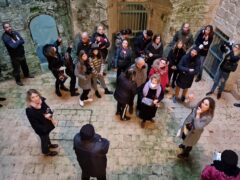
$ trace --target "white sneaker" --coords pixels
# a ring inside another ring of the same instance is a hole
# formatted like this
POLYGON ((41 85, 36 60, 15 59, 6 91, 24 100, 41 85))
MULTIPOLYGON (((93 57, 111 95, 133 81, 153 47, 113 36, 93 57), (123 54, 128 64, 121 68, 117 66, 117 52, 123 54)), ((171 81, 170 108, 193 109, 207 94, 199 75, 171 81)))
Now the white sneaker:
POLYGON ((83 102, 80 98, 79 100, 79 104, 82 108, 84 105, 84 100, 83 102))
POLYGON ((91 98, 87 98, 89 99, 84 100, 84 102, 92 102, 94 100, 91 98))

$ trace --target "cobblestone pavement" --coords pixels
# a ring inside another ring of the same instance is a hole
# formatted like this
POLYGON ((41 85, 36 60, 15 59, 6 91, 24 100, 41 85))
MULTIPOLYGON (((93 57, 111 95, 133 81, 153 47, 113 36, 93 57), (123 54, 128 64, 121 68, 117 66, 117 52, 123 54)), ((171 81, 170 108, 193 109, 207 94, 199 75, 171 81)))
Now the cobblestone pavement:
MULTIPOLYGON (((163 102, 162 106, 158 111, 155 119, 155 123, 148 123, 146 129, 141 129, 139 119, 133 115, 131 121, 127 122, 123 122, 115 115, 116 103, 113 97, 104 95, 101 99, 94 98, 94 102, 87 104, 84 108, 80 108, 78 101, 78 97, 72 97, 67 93, 63 92, 64 96, 60 98, 54 94, 54 79, 50 73, 46 73, 35 78, 24 80, 25 86, 21 87, 15 85, 14 81, 8 81, 0 83, 0 95, 6 97, 8 101, 1 103, 5 106, 0 109, 0 180, 7 180, 76 180, 81 178, 81 172, 72 148, 72 138, 79 130, 83 124, 90 122, 95 126, 96 132, 109 139, 111 144, 108 156, 108 179, 113 180, 153 180, 157 179, 162 180, 192 180, 199 179, 199 175, 204 165, 211 163, 211 159, 212 153, 216 150, 221 151, 225 149, 230 148, 240 154, 239 136, 240 120, 239 109, 232 106, 234 100, 230 94, 224 93, 222 99, 217 101, 217 107, 214 120, 205 130, 198 144, 194 148, 188 161, 179 160, 175 157, 179 151, 177 146, 181 140, 175 137, 180 121, 184 119, 191 110, 178 103, 173 104, 171 98, 171 93, 167 94, 163 102), (34 88, 40 91, 43 96, 47 98, 47 102, 55 111, 55 117, 59 121, 58 125, 51 134, 53 141, 59 144, 59 155, 55 157, 45 157, 41 154, 39 139, 33 131, 25 115, 25 93, 30 88, 34 88)), ((209 89, 212 83, 209 77, 205 75, 204 80, 194 85, 190 92, 195 94, 195 101, 200 100, 209 89)), ((110 87, 114 75, 108 77, 110 87)))

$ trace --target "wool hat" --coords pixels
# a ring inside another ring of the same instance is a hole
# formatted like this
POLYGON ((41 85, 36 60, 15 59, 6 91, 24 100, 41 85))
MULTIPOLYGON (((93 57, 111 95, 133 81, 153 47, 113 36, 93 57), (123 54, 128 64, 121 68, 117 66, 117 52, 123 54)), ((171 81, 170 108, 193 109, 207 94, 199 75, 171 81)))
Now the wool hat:
POLYGON ((224 150, 221 155, 221 161, 226 165, 232 167, 236 167, 238 163, 238 156, 234 151, 230 150, 224 150))
POLYGON ((85 124, 84 127, 83 125, 80 131, 80 135, 82 140, 89 140, 93 138, 95 134, 95 131, 93 125, 89 124, 85 124))

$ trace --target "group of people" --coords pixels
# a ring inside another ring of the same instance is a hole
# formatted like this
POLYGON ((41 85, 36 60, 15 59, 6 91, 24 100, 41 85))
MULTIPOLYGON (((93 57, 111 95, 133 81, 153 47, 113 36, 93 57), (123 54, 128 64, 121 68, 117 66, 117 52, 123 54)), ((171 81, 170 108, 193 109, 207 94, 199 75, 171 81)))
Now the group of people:
MULTIPOLYGON (((142 119, 141 126, 143 129, 147 120, 154 122, 154 118, 157 110, 164 96, 167 87, 175 88, 173 102, 185 102, 187 96, 188 90, 192 85, 195 77, 195 82, 201 81, 204 62, 213 39, 213 27, 208 25, 201 29, 194 40, 188 23, 184 23, 181 28, 174 36, 172 41, 165 47, 159 34, 154 34, 152 30, 145 30, 134 38, 133 48, 129 46, 129 38, 132 33, 130 29, 121 30, 116 36, 114 57, 112 63, 114 69, 117 69, 116 78, 116 88, 113 94, 106 85, 104 77, 106 74, 106 70, 105 66, 107 59, 110 43, 104 31, 104 26, 98 26, 95 33, 90 37, 87 32, 83 32, 77 47, 76 54, 76 59, 72 58, 72 51, 73 47, 70 43, 66 52, 61 54, 58 49, 63 40, 59 37, 54 44, 46 44, 43 48, 43 53, 48 61, 49 69, 55 78, 55 92, 57 96, 62 97, 61 90, 70 92, 71 96, 79 96, 79 103, 82 108, 86 102, 94 101, 89 96, 89 92, 93 89, 97 98, 101 98, 101 94, 98 89, 98 83, 102 86, 105 94, 112 94, 117 102, 117 106, 116 115, 119 115, 122 121, 131 120, 127 113, 134 113, 134 99, 137 94, 136 109, 136 115, 142 119), (70 77, 70 90, 64 84, 68 77, 70 77), (78 78, 78 84, 82 91, 81 96, 77 91, 76 84, 78 78), (164 57, 164 51, 168 51, 166 57, 164 57), (182 96, 179 98, 180 91, 182 89, 182 96)), ((106 179, 106 169, 107 161, 106 157, 109 147, 109 141, 96 134, 94 128, 90 123, 81 128, 80 132, 74 137, 74 149, 76 153, 78 161, 82 169, 82 178, 87 180, 91 176, 99 177, 97 179, 106 179)), ((58 148, 58 144, 52 144, 49 137, 49 133, 54 129, 56 122, 53 116, 53 112, 46 103, 46 99, 35 89, 30 89, 27 93, 27 104, 26 113, 31 125, 40 138, 41 142, 42 153, 48 156, 54 156, 58 154, 57 152, 50 149, 58 148)), ((187 158, 192 148, 198 141, 204 129, 212 120, 214 116, 215 102, 212 97, 204 97, 196 106, 192 107, 192 111, 181 125, 178 135, 183 141, 178 147, 183 151, 177 156, 180 158, 187 158)), ((33 78, 28 69, 24 53, 24 41, 18 32, 13 31, 9 23, 3 23, 4 33, 2 39, 6 46, 10 56, 13 68, 13 74, 18 85, 22 86, 23 84, 20 79, 20 67, 22 68, 24 76, 28 78, 33 78)), ((217 97, 219 99, 223 90, 230 73, 236 70, 240 56, 240 45, 229 42, 221 45, 220 49, 225 53, 223 60, 218 69, 211 91, 206 94, 207 96, 213 93, 217 86, 219 86, 217 97)), ((228 173, 228 162, 224 161, 216 162, 203 173, 202 178, 204 180, 210 177, 209 171, 218 170, 222 172, 226 175, 232 174, 237 177, 239 169, 235 160, 232 166, 236 171, 228 173)), ((229 157, 232 156, 236 159, 235 154, 228 151, 229 157)), ((0 100, 6 100, 2 97, 0 100)), ((223 153, 222 156, 227 155, 223 153)))

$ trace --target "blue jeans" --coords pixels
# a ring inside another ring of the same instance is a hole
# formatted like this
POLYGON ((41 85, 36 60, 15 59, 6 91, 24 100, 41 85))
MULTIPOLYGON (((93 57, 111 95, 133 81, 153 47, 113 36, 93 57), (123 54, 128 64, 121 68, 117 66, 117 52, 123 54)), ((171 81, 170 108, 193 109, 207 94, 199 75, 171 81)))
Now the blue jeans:
POLYGON ((230 73, 228 72, 226 72, 222 71, 219 67, 217 71, 217 72, 214 78, 214 83, 211 90, 213 93, 217 87, 218 85, 219 87, 219 92, 222 92, 224 90, 225 84, 228 78, 230 73))
POLYGON ((199 56, 200 62, 201 62, 200 69, 198 75, 201 79, 202 76, 203 68, 203 66, 206 56, 199 56))

